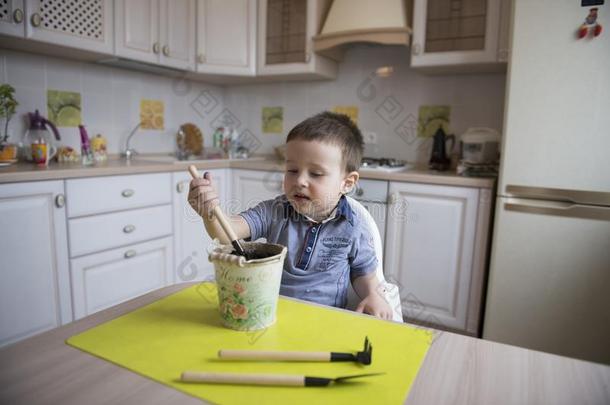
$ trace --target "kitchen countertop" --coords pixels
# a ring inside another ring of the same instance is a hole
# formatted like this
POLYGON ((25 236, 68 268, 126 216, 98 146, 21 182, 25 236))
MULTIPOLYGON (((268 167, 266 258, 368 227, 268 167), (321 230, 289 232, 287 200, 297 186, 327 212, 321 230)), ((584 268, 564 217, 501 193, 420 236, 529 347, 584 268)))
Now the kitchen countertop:
MULTIPOLYGON (((5 183, 76 178, 102 176, 136 174, 162 172, 185 171, 188 165, 193 164, 200 170, 205 169, 231 168, 251 170, 278 171, 284 171, 284 163, 272 156, 261 156, 243 160, 216 159, 201 161, 187 161, 173 162, 168 159, 168 155, 139 155, 130 162, 112 156, 106 163, 85 167, 78 164, 65 163, 61 164, 53 162, 49 167, 39 167, 32 163, 21 162, 5 167, 0 167, 0 184, 5 183)), ((456 186, 484 188, 493 188, 495 184, 495 179, 489 178, 479 178, 458 176, 455 172, 435 172, 423 167, 417 167, 403 172, 385 172, 373 170, 360 169, 361 179, 372 179, 456 186)))
MULTIPOLYGON (((572 404, 610 404, 610 367, 450 333, 438 331, 406 400, 406 404, 523 404, 527 403, 572 404)), ((197 283, 185 283, 160 289, 64 326, 14 344, 0 350, 0 403, 50 403, 73 404, 123 403, 127 404, 160 403, 199 404, 200 400, 64 344, 67 338, 197 283)))

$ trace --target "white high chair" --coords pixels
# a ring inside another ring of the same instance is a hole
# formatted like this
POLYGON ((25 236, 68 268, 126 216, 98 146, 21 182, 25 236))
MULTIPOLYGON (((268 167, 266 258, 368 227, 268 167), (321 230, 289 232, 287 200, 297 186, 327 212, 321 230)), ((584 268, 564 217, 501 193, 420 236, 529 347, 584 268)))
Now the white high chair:
MULTIPOLYGON (((373 233, 374 248, 378 261, 376 272, 376 276, 383 288, 383 296, 392 309, 393 314, 392 319, 394 321, 403 322, 401 303, 398 287, 396 285, 386 282, 383 272, 383 249, 381 237, 377 226, 372 216, 364 206, 352 197, 346 196, 351 206, 358 215, 366 221, 373 233)), ((353 310, 355 309, 361 300, 355 292, 350 284, 348 291, 348 297, 347 308, 353 310)))

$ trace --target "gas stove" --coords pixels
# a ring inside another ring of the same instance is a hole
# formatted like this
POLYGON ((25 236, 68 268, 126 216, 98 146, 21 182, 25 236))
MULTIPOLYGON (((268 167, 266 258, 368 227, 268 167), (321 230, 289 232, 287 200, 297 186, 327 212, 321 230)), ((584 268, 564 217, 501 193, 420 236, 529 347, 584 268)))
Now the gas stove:
POLYGON ((404 161, 396 159, 390 158, 379 158, 363 157, 362 162, 360 169, 390 172, 397 172, 407 170, 412 168, 412 165, 404 161))

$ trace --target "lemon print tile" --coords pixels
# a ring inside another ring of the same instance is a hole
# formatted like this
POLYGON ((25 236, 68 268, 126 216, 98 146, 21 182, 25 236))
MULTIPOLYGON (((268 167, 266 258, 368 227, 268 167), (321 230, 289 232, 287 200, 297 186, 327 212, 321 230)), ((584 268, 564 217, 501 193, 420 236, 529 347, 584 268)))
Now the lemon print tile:
POLYGON ((343 105, 339 105, 334 107, 333 107, 332 111, 339 114, 342 114, 347 115, 356 125, 358 122, 359 109, 357 106, 343 105))
POLYGON ((418 137, 433 137, 436 132, 441 126, 446 133, 449 133, 449 128, 450 106, 420 106, 419 110, 418 129, 418 137))
POLYGON ((59 127, 76 127, 82 123, 81 114, 81 94, 77 92, 70 92, 48 89, 47 92, 47 100, 48 116, 49 120, 59 127))
POLYGON ((262 107, 262 133, 282 133, 283 129, 283 107, 262 107))
POLYGON ((159 100, 152 100, 142 99, 140 103, 140 120, 142 124, 141 129, 164 130, 164 105, 163 101, 159 100))

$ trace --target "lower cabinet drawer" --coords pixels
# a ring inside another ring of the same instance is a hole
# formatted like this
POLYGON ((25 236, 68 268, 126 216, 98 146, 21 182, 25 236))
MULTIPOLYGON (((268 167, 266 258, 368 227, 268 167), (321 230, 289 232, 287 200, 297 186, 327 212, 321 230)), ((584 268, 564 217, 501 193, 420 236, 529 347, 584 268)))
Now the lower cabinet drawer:
POLYGON ((100 253, 85 256, 71 260, 72 294, 74 317, 78 319, 156 289, 163 287, 172 283, 172 237, 167 237, 147 242, 128 246, 100 253))
POLYGON ((171 205, 160 206, 73 219, 69 220, 70 257, 74 257, 156 238, 172 234, 172 212, 171 205))

